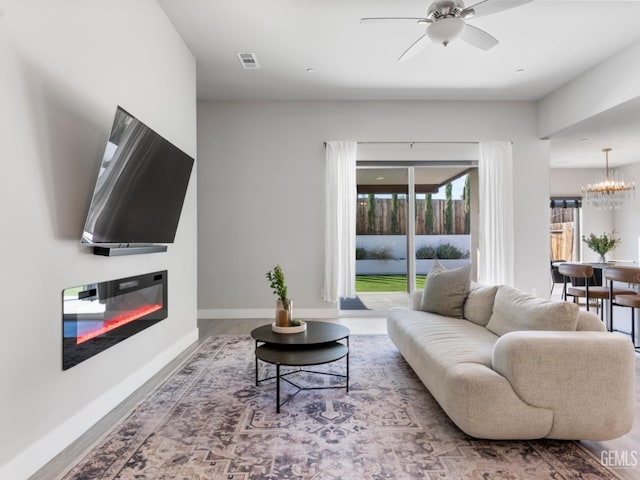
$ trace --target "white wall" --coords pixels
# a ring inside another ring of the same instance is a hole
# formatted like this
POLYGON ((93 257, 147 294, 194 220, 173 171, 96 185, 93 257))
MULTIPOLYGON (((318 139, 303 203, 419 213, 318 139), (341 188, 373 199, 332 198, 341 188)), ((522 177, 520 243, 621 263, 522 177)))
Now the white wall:
MULTIPOLYGON (((613 224, 617 234, 621 237, 621 245, 616 248, 612 257, 616 259, 634 261, 640 263, 640 194, 636 193, 635 199, 628 204, 613 212, 613 224)), ((626 182, 636 181, 636 189, 640 187, 640 163, 635 163, 617 169, 626 182)))
POLYGON ((176 240, 167 253, 115 258, 93 256, 79 241, 95 178, 118 103, 194 157, 196 148, 195 60, 154 0, 61 0, 53 2, 30 0, 10 0, 0 3, 0 154, 1 161, 0 216, 0 304, 2 308, 2 347, 0 353, 1 406, 0 411, 0 478, 18 480, 30 475, 196 339, 197 177, 194 168, 176 240), (69 287, 164 269, 169 271, 169 318, 68 370, 62 372, 62 289, 69 287))
MULTIPOLYGON (((366 235, 358 234, 356 237, 356 247, 360 247, 365 248, 369 254, 383 248, 388 254, 389 258, 407 260, 407 244, 406 235, 366 235)), ((461 234, 457 235, 452 234, 448 235, 415 235, 415 247, 416 251, 422 247, 429 246, 435 248, 441 245, 448 244, 454 246, 459 249, 461 253, 470 256, 470 236, 461 234)))
POLYGON ((539 137, 547 137, 565 128, 640 96, 640 40, 609 58, 557 90, 551 93, 538 102, 539 113, 538 124, 539 137))
POLYGON ((198 304, 200 317, 242 316, 241 311, 272 312, 274 299, 263 274, 277 263, 283 267, 295 309, 334 313, 336 305, 322 302, 324 194, 324 141, 344 139, 363 141, 453 141, 510 140, 514 141, 515 212, 522 212, 515 217, 516 285, 525 290, 542 292, 548 290, 548 142, 536 140, 536 105, 526 102, 406 102, 394 101, 334 102, 328 101, 296 102, 211 101, 198 103, 199 202, 199 263, 198 304))

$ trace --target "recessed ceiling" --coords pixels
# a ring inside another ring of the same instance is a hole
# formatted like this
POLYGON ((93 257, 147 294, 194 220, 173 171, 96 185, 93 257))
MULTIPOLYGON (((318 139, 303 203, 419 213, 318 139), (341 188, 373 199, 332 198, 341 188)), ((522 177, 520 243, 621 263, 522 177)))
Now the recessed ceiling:
POLYGON ((198 61, 198 99, 479 99, 536 100, 546 95, 640 38, 640 1, 537 0, 505 11, 468 20, 472 24, 492 34, 500 43, 490 51, 483 51, 461 41, 454 41, 447 47, 433 43, 409 62, 396 62, 397 57, 424 32, 425 26, 411 22, 392 22, 360 24, 360 17, 393 16, 424 17, 431 2, 420 0, 236 0, 227 2, 208 0, 158 0, 198 61), (239 52, 254 52, 262 68, 244 70, 236 59, 239 52))
POLYGON ((569 168, 604 167, 604 159, 603 148, 612 148, 609 157, 609 165, 613 167, 640 162, 640 97, 594 116, 557 133, 551 139, 551 154, 550 162, 552 167, 569 168))

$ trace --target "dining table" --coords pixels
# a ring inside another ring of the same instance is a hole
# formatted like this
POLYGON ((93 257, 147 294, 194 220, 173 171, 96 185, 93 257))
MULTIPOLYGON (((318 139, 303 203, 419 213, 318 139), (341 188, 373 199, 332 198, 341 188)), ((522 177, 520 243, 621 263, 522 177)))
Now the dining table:
MULTIPOLYGON (((567 263, 572 263, 592 266, 594 271, 593 276, 589 280, 589 286, 606 286, 606 280, 603 273, 606 268, 612 266, 633 267, 638 266, 637 262, 629 260, 611 260, 606 262, 574 262, 560 261, 552 262, 552 267, 557 269, 560 264, 567 263)), ((607 306, 603 305, 604 311, 604 320, 608 330, 610 330, 611 322, 611 317, 610 310, 608 307, 609 300, 605 300, 607 306)), ((570 283, 574 286, 585 286, 585 279, 579 278, 572 278, 570 283)))

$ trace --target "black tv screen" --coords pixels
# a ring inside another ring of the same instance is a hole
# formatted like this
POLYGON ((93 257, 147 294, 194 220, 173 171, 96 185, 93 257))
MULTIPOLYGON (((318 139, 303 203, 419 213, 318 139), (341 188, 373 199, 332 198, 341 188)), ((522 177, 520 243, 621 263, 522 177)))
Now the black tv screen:
POLYGON ((193 165, 194 159, 162 137, 123 109, 118 107, 100 168, 82 237, 82 242, 92 244, 142 244, 173 243, 193 165))

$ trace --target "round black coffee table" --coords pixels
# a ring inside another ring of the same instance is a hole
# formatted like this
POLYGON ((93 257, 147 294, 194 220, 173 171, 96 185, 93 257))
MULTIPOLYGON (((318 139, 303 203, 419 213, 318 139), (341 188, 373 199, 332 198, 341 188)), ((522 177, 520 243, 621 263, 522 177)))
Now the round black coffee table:
POLYGON ((255 361, 256 386, 265 381, 276 378, 276 412, 280 413, 280 407, 286 403, 298 393, 303 390, 341 388, 349 389, 349 339, 350 331, 347 327, 330 322, 308 321, 306 331, 293 334, 283 334, 273 332, 270 324, 256 328, 250 334, 256 341, 255 361), (321 387, 305 387, 297 384, 286 377, 299 372, 304 372, 342 377, 346 379, 344 385, 321 387), (346 374, 344 375, 300 369, 283 374, 279 373, 281 365, 299 367, 305 367, 329 363, 336 361, 342 358, 346 358, 346 374), (258 360, 276 365, 276 375, 259 380, 258 367, 258 360), (297 391, 287 398, 284 402, 280 403, 280 383, 281 379, 296 387, 297 391), (347 343, 340 343, 343 339, 347 343))

